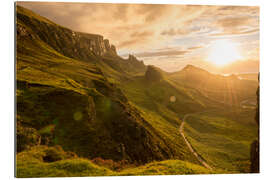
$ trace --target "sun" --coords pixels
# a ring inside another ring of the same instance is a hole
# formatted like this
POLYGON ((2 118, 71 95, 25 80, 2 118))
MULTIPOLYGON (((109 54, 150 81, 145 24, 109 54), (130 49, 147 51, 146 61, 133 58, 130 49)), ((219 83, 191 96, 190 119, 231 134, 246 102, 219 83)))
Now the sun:
POLYGON ((222 66, 227 65, 233 62, 242 58, 242 57, 239 50, 238 49, 237 44, 234 43, 234 42, 227 40, 216 40, 215 42, 211 44, 210 51, 210 52, 207 59, 218 66, 222 66))

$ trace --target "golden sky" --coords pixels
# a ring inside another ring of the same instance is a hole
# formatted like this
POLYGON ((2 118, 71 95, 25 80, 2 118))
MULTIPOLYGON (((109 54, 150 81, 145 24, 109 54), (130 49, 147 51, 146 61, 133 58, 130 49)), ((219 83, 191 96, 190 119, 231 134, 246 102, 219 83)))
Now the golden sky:
MULTIPOLYGON (((130 53, 136 56, 147 64, 153 64, 167 71, 175 71, 180 69, 187 64, 194 64, 200 66, 209 66, 207 58, 211 52, 211 48, 218 40, 227 41, 229 45, 233 45, 241 55, 241 60, 259 60, 259 7, 237 6, 212 6, 190 5, 172 5, 126 4, 77 3, 31 2, 19 2, 18 4, 23 6, 59 24, 78 31, 97 34, 101 34, 117 47, 118 54, 125 57, 130 53)), ((227 48, 223 51, 229 51, 227 48)))

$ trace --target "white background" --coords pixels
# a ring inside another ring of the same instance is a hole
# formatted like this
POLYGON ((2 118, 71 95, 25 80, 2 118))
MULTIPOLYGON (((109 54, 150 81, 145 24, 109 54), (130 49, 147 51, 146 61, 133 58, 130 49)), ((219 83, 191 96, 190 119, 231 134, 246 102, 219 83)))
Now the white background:
MULTIPOLYGON (((232 179, 270 179, 270 173, 269 156, 270 150, 269 146, 270 128, 270 110, 269 106, 270 94, 270 59, 269 55, 270 49, 270 36, 269 38, 270 30, 269 24, 270 20, 270 0, 154 0, 80 0, 80 2, 111 2, 134 3, 187 4, 229 5, 243 5, 260 6, 260 60, 261 108, 261 120, 260 118, 261 126, 261 148, 261 173, 259 174, 218 175, 192 175, 170 176, 144 176, 122 177, 91 177, 90 179, 96 179, 103 180, 112 179, 133 180, 138 178, 143 180, 154 178, 160 180, 192 179, 208 180, 215 179, 223 180, 232 179)), ((0 26, 1 35, 0 33, 0 79, 0 131, 0 179, 14 179, 14 62, 15 64, 14 55, 14 1, 10 0, 1 0, 0 19, 1 17, 0 26)), ((89 179, 89 176, 85 178, 64 178, 67 179, 89 179)), ((56 179, 64 179, 62 178, 53 178, 56 179)), ((50 178, 42 178, 46 180, 50 178)))

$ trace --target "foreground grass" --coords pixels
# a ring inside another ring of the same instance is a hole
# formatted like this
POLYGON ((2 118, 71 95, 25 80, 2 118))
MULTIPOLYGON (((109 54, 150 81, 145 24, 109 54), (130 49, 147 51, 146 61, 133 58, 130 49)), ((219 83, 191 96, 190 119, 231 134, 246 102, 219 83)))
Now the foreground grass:
POLYGON ((100 167, 90 162, 89 160, 81 158, 76 158, 78 157, 73 158, 63 159, 58 161, 52 162, 44 162, 43 158, 46 154, 48 147, 44 146, 37 146, 28 151, 25 151, 17 154, 16 161, 16 177, 21 177, 25 178, 34 177, 58 177, 81 176, 99 176, 112 175, 113 173, 112 171, 106 168, 100 167))
POLYGON ((201 166, 187 162, 179 160, 167 160, 165 161, 155 162, 147 164, 147 165, 134 168, 126 169, 120 172, 118 175, 172 175, 191 174, 210 174, 215 172, 211 171, 201 166))
POLYGON ((168 175, 191 174, 204 174, 215 173, 203 167, 198 165, 183 161, 179 160, 169 160, 157 162, 153 162, 145 165, 133 168, 127 168, 120 171, 114 171, 104 167, 96 165, 91 160, 75 157, 66 157, 60 160, 52 162, 44 162, 43 158, 46 154, 46 152, 49 148, 46 146, 36 146, 31 149, 17 154, 16 161, 17 170, 16 173, 16 177, 22 178, 39 177, 63 177, 102 176, 110 176, 143 175, 168 175))

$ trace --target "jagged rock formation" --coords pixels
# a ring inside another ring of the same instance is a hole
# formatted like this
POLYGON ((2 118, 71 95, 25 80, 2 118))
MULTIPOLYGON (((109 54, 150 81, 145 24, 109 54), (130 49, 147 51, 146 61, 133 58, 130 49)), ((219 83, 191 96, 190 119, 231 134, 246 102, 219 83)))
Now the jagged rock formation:
MULTIPOLYGON (((134 60, 138 61, 136 57, 133 55, 129 54, 128 60, 132 61, 136 61, 134 60)), ((143 63, 143 61, 139 61, 142 63, 143 63)))
POLYGON ((110 45, 110 43, 108 39, 103 39, 103 36, 94 34, 90 34, 77 32, 72 31, 72 35, 74 38, 74 44, 79 44, 79 49, 83 49, 88 50, 100 56, 102 56, 106 54, 107 53, 114 55, 117 55, 116 49, 114 45, 110 45))
POLYGON ((127 60, 128 60, 128 63, 132 65, 134 69, 138 69, 141 70, 141 69, 145 70, 146 68, 146 67, 143 61, 142 60, 138 60, 134 55, 129 54, 129 56, 127 60))

